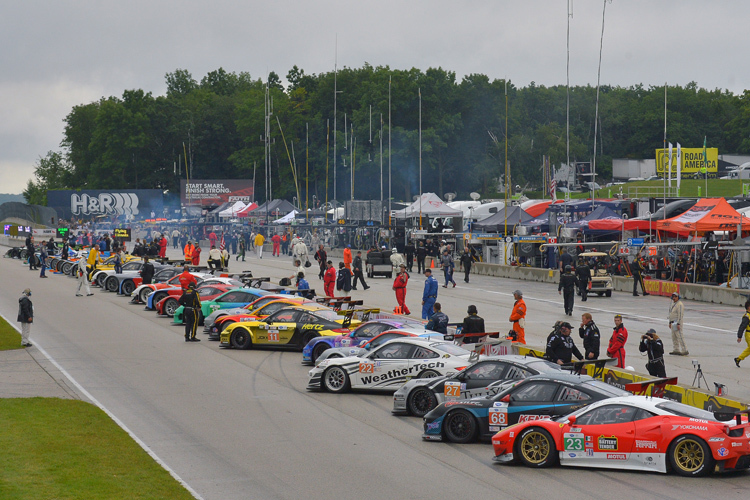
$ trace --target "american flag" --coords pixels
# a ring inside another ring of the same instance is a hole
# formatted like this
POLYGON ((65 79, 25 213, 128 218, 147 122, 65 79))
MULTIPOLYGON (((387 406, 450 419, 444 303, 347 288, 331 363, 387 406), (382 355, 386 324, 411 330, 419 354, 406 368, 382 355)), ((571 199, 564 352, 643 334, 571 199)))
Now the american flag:
POLYGON ((222 233, 219 250, 222 251, 225 249, 225 243, 224 234, 222 231, 222 233))

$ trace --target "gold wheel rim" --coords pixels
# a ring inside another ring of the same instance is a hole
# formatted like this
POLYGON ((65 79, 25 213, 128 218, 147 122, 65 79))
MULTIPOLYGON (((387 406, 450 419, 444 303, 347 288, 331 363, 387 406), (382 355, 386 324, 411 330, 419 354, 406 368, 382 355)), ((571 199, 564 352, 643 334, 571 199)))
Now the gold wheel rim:
POLYGON ((523 456, 529 463, 538 464, 544 461, 548 458, 550 451, 550 444, 548 439, 542 434, 538 432, 533 432, 524 437, 521 443, 521 452, 523 456))
POLYGON ((675 460, 678 466, 683 470, 687 472, 693 472, 701 468, 705 461, 705 455, 702 446, 697 442, 693 440, 685 440, 678 444, 675 450, 675 460))

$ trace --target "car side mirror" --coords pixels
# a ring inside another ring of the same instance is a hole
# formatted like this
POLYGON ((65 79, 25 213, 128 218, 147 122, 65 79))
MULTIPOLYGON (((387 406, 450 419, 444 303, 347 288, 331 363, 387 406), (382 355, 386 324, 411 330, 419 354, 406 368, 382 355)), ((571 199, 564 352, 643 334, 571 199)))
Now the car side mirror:
POLYGON ((509 394, 507 395, 506 395, 499 401, 503 402, 508 403, 511 401, 511 395, 509 394))
POLYGON ((577 419, 575 415, 571 415, 567 417, 567 419, 569 424, 572 425, 576 422, 577 419))
POLYGON ((368 351, 372 348, 370 344, 369 343, 364 345, 364 349, 368 351))

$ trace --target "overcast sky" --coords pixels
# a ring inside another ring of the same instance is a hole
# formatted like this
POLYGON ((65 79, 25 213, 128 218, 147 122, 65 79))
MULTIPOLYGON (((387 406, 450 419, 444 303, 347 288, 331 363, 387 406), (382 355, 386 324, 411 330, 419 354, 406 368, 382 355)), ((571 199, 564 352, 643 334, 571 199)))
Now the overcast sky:
MULTIPOLYGON (((124 89, 140 88, 158 95, 165 94, 164 75, 180 67, 191 72, 196 80, 219 67, 260 77, 273 70, 283 77, 295 63, 308 74, 333 70, 338 35, 338 66, 360 67, 365 62, 399 69, 441 67, 463 75, 482 72, 492 79, 509 78, 516 86, 565 84, 566 76, 567 0, 415 1, 406 0, 348 1, 131 0, 124 2, 92 1, 29 1, 4 3, 0 22, 0 186, 0 192, 20 193, 33 175, 33 164, 50 150, 60 149, 65 117, 73 106, 98 100, 104 96, 121 96, 124 89)), ((651 85, 698 83, 702 87, 727 89, 738 94, 750 87, 749 40, 746 23, 750 20, 750 2, 737 0, 617 0, 607 3, 601 76, 602 84, 626 86, 639 83, 651 85)), ((574 0, 570 25, 570 85, 596 84, 603 1, 574 0)))

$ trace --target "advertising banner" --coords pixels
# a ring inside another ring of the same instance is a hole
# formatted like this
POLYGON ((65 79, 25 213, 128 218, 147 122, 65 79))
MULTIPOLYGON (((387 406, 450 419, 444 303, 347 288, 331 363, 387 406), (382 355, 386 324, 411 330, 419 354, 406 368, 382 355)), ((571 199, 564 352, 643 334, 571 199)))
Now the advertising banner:
POLYGON ((181 204, 186 205, 215 206, 225 203, 233 203, 237 201, 241 201, 245 203, 251 203, 253 196, 253 180, 242 179, 220 180, 191 179, 189 183, 182 178, 180 191, 181 195, 181 204))
POLYGON ((152 213, 160 215, 163 211, 163 191, 156 189, 132 190, 51 190, 47 191, 48 206, 55 209, 61 218, 68 219, 72 217, 81 218, 89 218, 93 216, 111 216, 124 215, 146 217, 150 217, 152 213))
MULTIPOLYGON (((671 176, 676 179, 678 170, 677 163, 679 157, 681 176, 692 176, 700 172, 704 165, 703 152, 704 148, 681 148, 681 155, 671 154, 671 169, 666 168, 669 161, 669 149, 656 149, 656 174, 662 177, 667 173, 671 171, 671 176)), ((716 177, 718 169, 718 148, 706 148, 706 154, 707 160, 705 163, 709 178, 716 177)))

